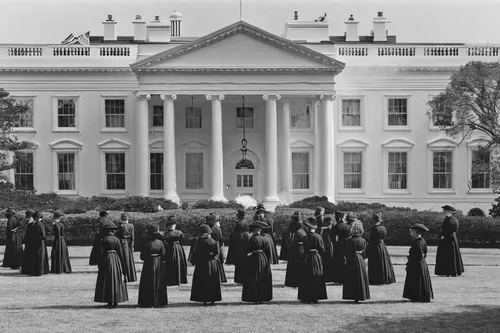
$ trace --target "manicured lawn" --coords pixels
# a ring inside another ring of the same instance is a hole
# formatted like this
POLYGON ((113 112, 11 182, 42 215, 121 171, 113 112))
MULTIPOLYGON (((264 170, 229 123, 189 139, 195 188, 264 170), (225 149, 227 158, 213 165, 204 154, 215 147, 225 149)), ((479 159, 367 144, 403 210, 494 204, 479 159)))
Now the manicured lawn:
MULTIPOLYGON (((432 276, 435 298, 432 303, 423 304, 410 302, 402 298, 407 247, 389 247, 395 269, 397 284, 371 287, 371 300, 356 305, 349 301, 342 301, 342 286, 328 285, 328 300, 322 301, 317 305, 302 304, 296 301, 297 290, 283 287, 286 263, 273 266, 274 290, 274 300, 268 304, 257 305, 241 303, 241 286, 232 283, 234 266, 225 266, 229 282, 222 287, 223 301, 212 307, 204 307, 190 301, 190 284, 168 289, 169 305, 159 309, 137 308, 138 282, 128 284, 129 302, 123 303, 116 309, 106 310, 101 303, 93 303, 93 297, 97 267, 87 265, 91 247, 70 247, 69 251, 72 258, 73 273, 66 275, 45 275, 41 277, 21 276, 18 271, 0 268, 0 332, 132 332, 345 332, 500 332, 500 249, 462 249, 466 272, 463 277, 451 278, 432 276)), ((428 261, 432 272, 434 268, 435 247, 430 247, 428 261)), ((138 273, 143 266, 135 252, 138 273)), ((188 279, 190 283, 194 267, 190 266, 188 279)), ((3 260, 4 247, 0 247, 0 256, 3 260)))

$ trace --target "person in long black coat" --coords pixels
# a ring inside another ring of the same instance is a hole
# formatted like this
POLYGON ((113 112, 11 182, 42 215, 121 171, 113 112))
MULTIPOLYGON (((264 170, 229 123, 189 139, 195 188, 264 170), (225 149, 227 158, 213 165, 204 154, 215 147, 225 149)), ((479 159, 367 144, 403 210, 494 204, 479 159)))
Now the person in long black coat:
POLYGON ((17 218, 16 213, 12 208, 8 208, 5 213, 7 219, 6 230, 6 243, 3 263, 2 266, 7 267, 13 269, 19 269, 22 264, 23 260, 23 255, 22 236, 19 229, 20 225, 19 219, 17 218))
POLYGON ((387 231, 385 227, 380 224, 383 222, 381 215, 377 214, 372 214, 372 220, 376 221, 371 230, 369 242, 367 247, 368 269, 369 281, 370 285, 384 285, 391 284, 396 282, 393 266, 386 246, 385 245, 384 240, 387 234, 387 231))
POLYGON ((30 238, 30 245, 32 249, 30 255, 32 255, 31 267, 29 269, 30 275, 35 276, 40 276, 44 274, 48 274, 50 270, 49 266, 48 253, 46 245, 46 240, 45 227, 42 221, 42 212, 36 211, 33 215, 34 223, 33 230, 32 234, 30 238))
MULTIPOLYGON (((206 217, 206 224, 212 229, 211 238, 218 243, 219 247, 219 253, 217 256, 217 264, 219 267, 219 273, 220 279, 222 283, 226 283, 227 279, 225 271, 223 264, 223 258, 221 254, 223 242, 222 237, 222 231, 220 228, 220 218, 218 215, 210 214, 206 217)), ((192 249, 195 250, 195 247, 192 249)))
POLYGON ((289 259, 287 263, 285 279, 284 286, 296 288, 299 284, 300 275, 303 269, 305 259, 304 240, 306 236, 306 233, 302 226, 301 213, 293 216, 292 219, 292 226, 295 231, 292 236, 290 248, 290 252, 289 259))
POLYGON ((122 257, 124 261, 124 265, 123 269, 128 282, 132 282, 137 281, 137 278, 133 253, 134 248, 135 234, 134 225, 128 222, 128 213, 122 213, 121 218, 116 235, 121 241, 122 249, 122 257))
POLYGON ((106 235, 103 230, 103 225, 109 221, 108 217, 108 213, 105 211, 100 211, 99 218, 97 222, 98 226, 96 228, 96 223, 94 220, 92 225, 95 236, 94 237, 93 246, 90 255, 89 261, 89 265, 98 265, 100 261, 100 240, 106 235))
POLYGON ((317 220, 314 218, 309 218, 303 223, 308 230, 304 240, 305 258, 304 268, 300 276, 298 288, 298 299, 303 302, 312 303, 318 303, 318 300, 327 299, 327 294, 325 280, 323 273, 322 255, 324 254, 325 250, 322 237, 316 232, 317 224, 317 220))
POLYGON ((342 284, 344 282, 346 274, 346 257, 345 253, 346 249, 346 241, 350 236, 351 230, 351 226, 345 222, 345 218, 346 214, 344 212, 336 211, 335 216, 337 223, 333 228, 331 233, 335 235, 336 241, 334 246, 333 257, 333 267, 334 265, 333 273, 334 271, 333 282, 338 284, 342 284))
POLYGON ((34 211, 30 209, 25 211, 26 229, 24 237, 25 246, 23 255, 23 259, 21 267, 21 274, 31 274, 31 270, 33 263, 33 250, 32 246, 33 240, 32 242, 34 231, 34 221, 33 217, 34 211))
POLYGON ((61 221, 63 214, 60 210, 56 210, 53 215, 54 220, 52 224, 53 228, 54 239, 52 244, 51 257, 51 273, 59 274, 64 273, 71 273, 72 270, 70 260, 68 249, 65 241, 64 230, 64 225, 61 221))
POLYGON ((271 255, 270 262, 272 265, 279 264, 279 256, 276 245, 274 225, 274 220, 268 216, 265 215, 270 213, 266 210, 262 204, 259 204, 256 209, 256 212, 254 216, 254 221, 258 220, 267 224, 267 226, 262 230, 261 235, 268 237, 271 242, 271 255))
POLYGON ((107 303, 107 308, 117 307, 118 303, 125 302, 129 300, 123 267, 123 262, 121 244, 120 240, 114 236, 117 227, 112 221, 108 221, 102 224, 103 236, 99 241, 100 247, 100 258, 98 266, 98 272, 94 297, 94 302, 107 303))
POLYGON ((323 275, 326 283, 335 281, 335 275, 333 258, 333 254, 335 240, 335 236, 332 229, 333 225, 331 217, 325 217, 323 221, 323 225, 321 235, 323 242, 325 250, 321 256, 323 265, 323 275))
POLYGON ((415 239, 409 251, 408 261, 406 265, 406 277, 404 285, 403 297, 411 300, 415 302, 430 302, 433 297, 433 290, 428 266, 426 261, 427 249, 427 245, 422 235, 429 230, 424 224, 415 224, 410 229, 410 233, 415 239))
POLYGON ((272 244, 269 240, 269 238, 261 235, 261 230, 267 227, 267 224, 261 221, 253 221, 250 225, 250 232, 254 235, 248 240, 248 245, 246 250, 247 254, 247 277, 243 283, 242 296, 242 301, 247 302, 259 303, 270 301, 273 299, 273 295, 272 274, 270 262, 272 244))
POLYGON ((159 226, 155 225, 149 227, 150 239, 143 247, 140 254, 140 257, 143 262, 142 272, 140 278, 139 287, 138 304, 143 307, 160 307, 168 304, 167 290, 165 280, 165 269, 164 260, 166 253, 165 245, 162 240, 164 234, 159 230, 159 226))
POLYGON ((232 233, 230 237, 230 241, 226 261, 226 265, 235 265, 234 278, 234 282, 237 283, 242 284, 244 280, 245 276, 245 271, 244 269, 246 261, 246 257, 245 252, 249 237, 247 220, 245 218, 245 212, 242 210, 238 210, 237 216, 238 220, 232 233))
POLYGON ((205 306, 209 301, 211 306, 216 302, 222 300, 221 289, 221 285, 218 261, 219 247, 218 243, 209 236, 213 232, 207 224, 200 227, 199 238, 192 257, 195 267, 193 275, 191 294, 190 301, 202 302, 205 306))
POLYGON ((323 207, 317 207, 315 211, 314 216, 316 220, 317 224, 316 232, 321 235, 321 233, 323 230, 324 218, 325 208, 323 207))
POLYGON ((456 235, 459 225, 458 219, 454 215, 456 211, 453 207, 446 205, 442 207, 444 212, 447 214, 442 224, 442 229, 436 255, 435 274, 437 275, 452 276, 454 277, 459 276, 464 272, 464 268, 458 240, 456 235))
MULTIPOLYGON (((288 261, 290 254, 290 249, 292 236, 295 231, 296 231, 292 221, 294 217, 292 217, 288 226, 283 232, 282 235, 281 250, 280 248, 279 260, 288 261)), ((296 212, 294 213, 298 213, 300 212, 296 212)))
POLYGON ((167 286, 172 286, 176 285, 187 284, 187 262, 183 246, 183 234, 180 230, 176 230, 176 226, 178 221, 175 216, 170 216, 166 224, 167 229, 164 235, 163 239, 165 243, 167 251, 165 258, 166 266, 166 282, 167 286))
POLYGON ((346 240, 346 277, 343 286, 343 299, 354 300, 355 303, 366 300, 370 298, 369 284, 367 271, 363 255, 366 245, 366 241, 361 237, 364 231, 362 223, 359 221, 353 221, 351 229, 351 237, 346 240))

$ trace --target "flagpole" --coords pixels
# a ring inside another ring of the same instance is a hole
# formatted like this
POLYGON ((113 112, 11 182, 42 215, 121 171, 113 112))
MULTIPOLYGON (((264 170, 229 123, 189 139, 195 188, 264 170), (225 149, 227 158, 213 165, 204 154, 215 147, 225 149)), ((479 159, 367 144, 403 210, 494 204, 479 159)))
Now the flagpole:
POLYGON ((243 4, 243 0, 240 0, 240 21, 244 20, 243 19, 243 9, 242 11, 243 4))

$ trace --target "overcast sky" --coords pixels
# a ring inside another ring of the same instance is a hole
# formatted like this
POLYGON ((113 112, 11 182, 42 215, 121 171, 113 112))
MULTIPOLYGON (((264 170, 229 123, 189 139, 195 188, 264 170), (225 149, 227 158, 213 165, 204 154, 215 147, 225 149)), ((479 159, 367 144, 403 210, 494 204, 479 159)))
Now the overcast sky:
MULTIPOLYGON (((396 35, 398 42, 433 42, 500 43, 500 0, 458 0, 395 0, 391 1, 369 0, 243 0, 243 20, 280 36, 284 33, 286 21, 293 20, 293 10, 299 10, 299 20, 312 20, 326 12, 330 23, 330 32, 334 35, 342 35, 345 30, 344 23, 351 13, 359 23, 359 35, 368 35, 373 26, 372 20, 377 15, 377 11, 383 11, 385 17, 392 22, 388 25, 389 34, 396 35)), ((134 35, 132 22, 136 14, 141 14, 146 20, 153 20, 155 15, 159 15, 161 20, 166 20, 175 9, 183 14, 182 35, 192 37, 204 35, 239 20, 240 16, 240 0, 0 0, 0 43, 59 43, 71 33, 78 35, 90 30, 92 36, 103 36, 102 23, 110 13, 117 22, 117 35, 122 36, 134 35)))

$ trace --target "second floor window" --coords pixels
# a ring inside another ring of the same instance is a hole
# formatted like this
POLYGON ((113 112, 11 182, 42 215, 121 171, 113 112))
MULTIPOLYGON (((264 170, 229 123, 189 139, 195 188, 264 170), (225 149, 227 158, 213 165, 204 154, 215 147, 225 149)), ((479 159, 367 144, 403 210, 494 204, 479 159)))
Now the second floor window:
POLYGON ((58 127, 76 127, 76 109, 75 100, 67 99, 58 99, 58 111, 57 115, 58 117, 57 121, 58 127))
POLYGON ((163 107, 162 105, 156 105, 154 106, 153 107, 153 126, 164 126, 164 122, 163 107))
POLYGON ((407 126, 407 98, 390 98, 388 101, 388 126, 407 126))
POLYGON ((237 128, 243 128, 244 124, 246 129, 253 128, 254 128, 254 109, 251 107, 245 107, 244 111, 242 107, 238 107, 237 109, 236 107, 236 122, 237 128))
POLYGON ((18 105, 23 105, 28 107, 28 111, 20 116, 18 121, 16 121, 14 125, 15 127, 24 128, 32 128, 33 126, 33 99, 19 99, 16 101, 18 105))
POLYGON ((291 107, 290 110, 290 127, 293 128, 309 128, 311 127, 310 120, 310 110, 309 105, 305 105, 307 106, 301 106, 291 107))
POLYGON ((106 127, 121 127, 121 128, 125 127, 125 100, 116 100, 107 99, 105 102, 105 119, 106 127))
POLYGON ((186 107, 186 128, 202 128, 202 108, 200 107, 186 107))
POLYGON ((360 106, 361 104, 359 99, 343 99, 342 102, 342 126, 361 126, 361 113, 360 106))

